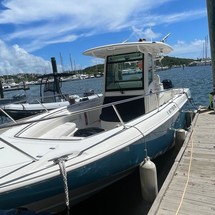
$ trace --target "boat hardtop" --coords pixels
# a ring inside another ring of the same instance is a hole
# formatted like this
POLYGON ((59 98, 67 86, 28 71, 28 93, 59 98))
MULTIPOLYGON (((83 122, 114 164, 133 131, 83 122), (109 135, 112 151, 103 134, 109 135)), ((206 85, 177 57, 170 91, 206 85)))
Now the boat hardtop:
POLYGON ((167 54, 171 52, 173 50, 172 47, 165 43, 161 42, 141 41, 139 42, 128 42, 122 43, 112 44, 101 46, 87 50, 82 54, 100 58, 104 58, 109 55, 126 53, 139 52, 144 52, 146 51, 150 53, 154 53, 158 54, 160 53, 167 54))

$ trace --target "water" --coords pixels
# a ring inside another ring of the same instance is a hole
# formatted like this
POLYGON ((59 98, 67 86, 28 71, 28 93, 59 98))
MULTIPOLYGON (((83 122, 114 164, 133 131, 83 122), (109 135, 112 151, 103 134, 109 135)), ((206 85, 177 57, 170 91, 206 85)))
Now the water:
MULTIPOLYGON (((192 67, 176 68, 168 70, 158 72, 159 76, 160 74, 161 81, 165 79, 170 79, 175 87, 179 87, 190 88, 193 101, 196 107, 203 106, 209 106, 209 94, 212 90, 212 66, 195 66, 197 67, 192 67)), ((62 91, 66 92, 70 92, 71 94, 75 94, 82 95, 85 90, 93 89, 97 93, 101 93, 103 85, 103 78, 95 78, 93 79, 89 79, 72 81, 63 83, 62 91)))
MULTIPOLYGON (((209 106, 209 94, 212 90, 212 66, 195 66, 197 67, 192 67, 176 68, 162 71, 158 72, 162 81, 164 79, 168 79, 172 80, 174 86, 179 87, 190 88, 193 100, 196 106, 209 106)), ((93 89, 97 93, 102 93, 103 87, 103 78, 94 78, 92 79, 78 80, 63 82, 62 87, 62 92, 72 94, 76 94, 81 96, 86 90, 93 89)), ((39 97, 40 87, 39 85, 32 85, 25 93, 29 101, 33 101, 34 99, 39 97)), ((15 91, 13 92, 5 92, 5 97, 9 97, 13 95, 23 93, 23 91, 15 91)))
MULTIPOLYGON (((157 72, 160 76, 161 80, 168 79, 172 80, 174 86, 179 87, 190 88, 192 97, 194 102, 197 107, 201 105, 202 106, 209 106, 209 94, 212 90, 212 66, 198 66, 192 67, 176 68, 168 70, 157 72)), ((93 79, 89 79, 72 81, 63 83, 62 91, 66 92, 70 92, 71 94, 75 94, 82 95, 85 90, 92 89, 97 93, 101 93, 102 91, 103 83, 102 78, 95 78, 93 79)))
POLYGON ((209 104, 209 94, 212 90, 213 83, 212 78, 212 67, 210 66, 198 66, 194 67, 190 67, 180 68, 169 69, 171 70, 162 71, 158 73, 160 75, 161 79, 161 80, 166 79, 171 79, 175 87, 179 87, 190 88, 191 94, 194 102, 197 107, 201 105, 202 106, 208 106, 209 104))
MULTIPOLYGON (((94 79, 76 80, 64 82, 63 81, 61 91, 66 94, 75 94, 81 96, 82 96, 85 91, 88 90, 92 89, 97 93, 101 93, 102 91, 103 79, 101 78, 92 78, 94 79)), ((35 102, 35 99, 40 97, 40 85, 30 85, 30 90, 23 91, 23 90, 12 91, 4 92, 5 97, 9 97, 8 98, 18 94, 25 94, 27 97, 28 102, 35 102)))

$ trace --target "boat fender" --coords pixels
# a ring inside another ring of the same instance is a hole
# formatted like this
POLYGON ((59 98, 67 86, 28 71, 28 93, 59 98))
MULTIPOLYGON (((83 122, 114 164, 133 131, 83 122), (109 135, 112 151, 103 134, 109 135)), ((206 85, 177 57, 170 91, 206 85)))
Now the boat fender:
POLYGON ((158 193, 158 192, 157 173, 155 164, 151 161, 149 157, 146 157, 144 161, 140 164, 140 169, 139 167, 140 175, 141 193, 144 200, 148 202, 152 203, 156 197, 158 193))
POLYGON ((186 127, 189 128, 190 127, 195 116, 195 111, 186 111, 185 115, 186 123, 186 127))
POLYGON ((181 146, 185 140, 186 136, 186 131, 183 129, 177 129, 176 132, 175 140, 176 144, 181 146))

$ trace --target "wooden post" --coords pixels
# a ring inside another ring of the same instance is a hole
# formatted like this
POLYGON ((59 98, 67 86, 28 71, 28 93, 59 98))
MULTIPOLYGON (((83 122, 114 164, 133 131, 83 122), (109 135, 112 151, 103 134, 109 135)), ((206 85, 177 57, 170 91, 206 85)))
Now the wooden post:
POLYGON ((0 78, 0 98, 4 98, 3 86, 2 85, 2 80, 0 78))
POLYGON ((215 94, 215 1, 213 0, 206 0, 207 2, 207 6, 208 20, 208 24, 210 40, 211 53, 212 67, 213 83, 213 91, 215 94))
POLYGON ((57 73, 57 66, 56 61, 54 57, 51 57, 52 68, 53 70, 54 78, 54 82, 55 92, 56 90, 57 94, 60 94, 60 88, 58 78, 56 75, 57 73))

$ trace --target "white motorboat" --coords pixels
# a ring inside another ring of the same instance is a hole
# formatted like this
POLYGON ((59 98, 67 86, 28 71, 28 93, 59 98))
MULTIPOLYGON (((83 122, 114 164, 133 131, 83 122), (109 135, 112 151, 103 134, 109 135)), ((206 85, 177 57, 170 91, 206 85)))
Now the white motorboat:
POLYGON ((161 54, 167 54, 173 49, 168 45, 162 42, 154 42, 142 41, 140 42, 130 42, 103 46, 84 51, 85 55, 101 58, 105 59, 104 74, 104 88, 103 97, 92 99, 45 113, 4 126, 0 131, 0 209, 4 210, 12 208, 24 207, 34 211, 55 211, 66 204, 73 204, 81 200, 130 173, 147 157, 154 158, 164 153, 173 146, 176 129, 185 127, 185 115, 182 111, 190 97, 189 89, 164 87, 158 75, 154 73, 154 60, 161 54), (129 71, 129 74, 123 75, 121 71, 129 71))
POLYGON ((45 111, 49 111, 58 108, 67 106, 74 103, 89 99, 94 98, 102 95, 94 95, 94 91, 85 92, 86 95, 81 96, 75 95, 63 94, 61 91, 61 85, 62 85, 61 81, 62 77, 71 77, 71 74, 66 72, 62 73, 58 73, 55 58, 51 58, 52 65, 53 69, 53 73, 43 75, 39 77, 40 81, 40 98, 34 98, 33 102, 17 102, 11 102, 3 105, 0 107, 4 110, 0 114, 3 115, 7 114, 15 120, 20 119, 41 113, 45 111))

